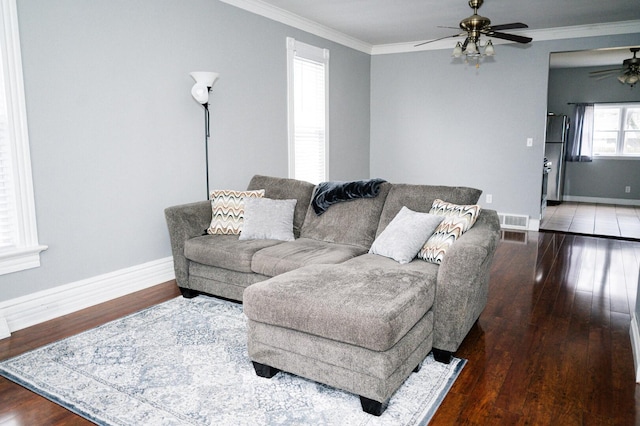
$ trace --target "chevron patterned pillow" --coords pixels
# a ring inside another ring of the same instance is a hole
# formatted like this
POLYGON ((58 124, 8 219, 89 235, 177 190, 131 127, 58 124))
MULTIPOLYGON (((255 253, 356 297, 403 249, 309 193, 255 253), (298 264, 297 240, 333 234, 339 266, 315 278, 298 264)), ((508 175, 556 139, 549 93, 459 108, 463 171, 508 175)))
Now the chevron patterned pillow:
POLYGON ((212 211, 212 218, 210 226, 207 230, 207 234, 230 235, 239 235, 242 229, 244 210, 244 198, 250 197, 253 198, 263 198, 265 193, 264 189, 249 191, 223 190, 213 190, 210 195, 212 211))
POLYGON ((446 202, 439 199, 435 199, 429 212, 431 214, 444 216, 444 220, 440 223, 433 234, 424 245, 418 254, 418 258, 422 259, 428 262, 440 264, 449 247, 465 232, 472 227, 476 221, 481 208, 479 205, 458 205, 446 202))

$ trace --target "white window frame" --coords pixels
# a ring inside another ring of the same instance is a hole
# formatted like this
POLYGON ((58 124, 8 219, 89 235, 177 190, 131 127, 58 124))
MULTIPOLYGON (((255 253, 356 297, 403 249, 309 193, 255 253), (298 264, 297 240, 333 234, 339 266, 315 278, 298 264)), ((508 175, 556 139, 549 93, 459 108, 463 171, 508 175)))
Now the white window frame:
MULTIPOLYGON (((630 103, 604 103, 594 103, 594 113, 596 108, 614 108, 619 109, 620 113, 618 128, 612 131, 617 131, 616 152, 611 154, 596 153, 594 148, 593 158, 598 159, 609 159, 640 160, 640 154, 624 154, 624 147, 625 125, 627 113, 627 109, 632 108, 640 108, 640 102, 634 102, 630 103)), ((594 124, 592 137, 595 136, 596 129, 594 124)))
POLYGON ((295 97, 294 74, 294 58, 298 57, 324 64, 325 78, 325 117, 324 140, 325 144, 324 149, 324 180, 329 180, 329 149, 330 149, 329 136, 329 50, 310 45, 296 40, 290 37, 286 37, 287 55, 287 87, 288 109, 288 142, 289 178, 296 178, 295 150, 296 146, 295 133, 295 124, 294 101, 295 97))
POLYGON ((40 266, 40 252, 48 247, 38 244, 33 186, 27 123, 24 86, 17 14, 16 0, 0 0, 0 22, 2 26, 0 33, 0 45, 3 80, 7 111, 7 127, 10 167, 12 171, 10 185, 12 208, 9 216, 14 235, 10 245, 0 248, 0 275, 19 271, 40 266))

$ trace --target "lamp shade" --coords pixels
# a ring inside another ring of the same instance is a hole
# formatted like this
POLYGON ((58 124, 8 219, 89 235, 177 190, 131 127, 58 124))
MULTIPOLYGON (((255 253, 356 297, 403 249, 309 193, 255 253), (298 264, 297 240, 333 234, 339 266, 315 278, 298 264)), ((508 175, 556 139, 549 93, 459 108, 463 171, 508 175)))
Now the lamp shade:
POLYGON ((467 54, 475 54, 477 53, 477 49, 476 44, 474 41, 470 41, 467 46, 466 49, 467 54))
POLYGON ((458 58, 462 55, 462 46, 460 42, 457 42, 456 46, 454 48, 452 55, 453 57, 458 58))
POLYGON ((485 48, 484 52, 485 56, 493 56, 495 55, 495 51, 491 40, 489 40, 486 45, 485 48))
POLYGON ((208 103, 209 91, 219 76, 219 74, 214 72, 191 72, 190 74, 196 83, 194 85, 191 90, 191 93, 195 100, 201 104, 205 104, 208 103))

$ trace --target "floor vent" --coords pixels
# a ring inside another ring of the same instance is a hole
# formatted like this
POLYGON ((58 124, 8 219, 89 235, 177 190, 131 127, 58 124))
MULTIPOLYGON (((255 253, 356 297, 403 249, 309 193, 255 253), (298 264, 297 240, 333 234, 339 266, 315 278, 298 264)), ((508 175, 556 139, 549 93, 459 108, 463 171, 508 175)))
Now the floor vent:
POLYGON ((501 228, 514 229, 518 229, 527 230, 528 228, 529 217, 523 215, 503 214, 499 214, 501 228))
POLYGON ((502 241, 518 243, 523 244, 527 244, 528 240, 528 232, 509 230, 501 230, 501 239, 502 241))

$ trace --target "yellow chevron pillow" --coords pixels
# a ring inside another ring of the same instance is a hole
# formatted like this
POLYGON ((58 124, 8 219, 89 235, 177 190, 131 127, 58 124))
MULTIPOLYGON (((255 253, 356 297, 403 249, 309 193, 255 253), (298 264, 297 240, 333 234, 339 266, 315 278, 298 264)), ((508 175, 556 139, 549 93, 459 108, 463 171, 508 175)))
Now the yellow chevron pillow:
POLYGON ((449 247, 465 232, 472 227, 476 221, 481 208, 479 205, 458 205, 446 202, 437 198, 433 203, 429 214, 444 216, 443 220, 438 226, 433 234, 424 245, 418 254, 418 258, 422 259, 428 262, 440 264, 449 247))
POLYGON ((207 234, 238 235, 241 233, 244 213, 244 198, 250 197, 253 198, 263 198, 265 193, 264 189, 259 190, 246 191, 226 190, 215 190, 211 192, 210 196, 212 211, 212 218, 210 226, 207 230, 207 234))

